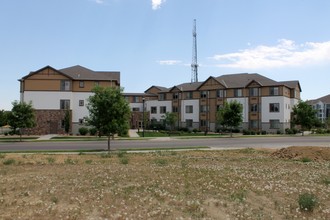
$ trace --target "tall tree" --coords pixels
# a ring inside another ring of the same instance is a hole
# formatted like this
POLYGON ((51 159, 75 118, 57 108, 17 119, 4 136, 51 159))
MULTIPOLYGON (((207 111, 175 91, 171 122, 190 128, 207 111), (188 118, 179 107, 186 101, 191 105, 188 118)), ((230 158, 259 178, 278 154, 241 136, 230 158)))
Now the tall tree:
POLYGON ((8 124, 14 129, 15 133, 17 128, 21 129, 20 130, 20 141, 22 141, 22 129, 25 128, 31 128, 35 126, 36 125, 35 118, 34 110, 31 102, 29 103, 15 101, 11 104, 13 105, 11 112, 8 116, 8 124))
POLYGON ((317 120, 316 114, 316 110, 313 109, 312 106, 308 105, 308 103, 304 101, 299 101, 298 104, 293 107, 292 116, 292 123, 295 125, 299 125, 301 126, 302 136, 304 135, 304 131, 309 130, 315 125, 318 119, 317 120))
POLYGON ((4 110, 0 110, 0 127, 6 125, 7 123, 7 119, 6 112, 4 110))
POLYGON ((129 105, 122 94, 122 89, 109 87, 106 88, 98 86, 93 89, 94 95, 89 97, 87 107, 89 111, 89 117, 85 119, 89 125, 93 126, 101 133, 108 137, 108 150, 110 153, 110 140, 113 135, 117 133, 124 133, 129 129, 130 110, 129 105))
POLYGON ((237 127, 242 123, 243 119, 243 114, 242 116, 243 108, 242 104, 241 104, 235 100, 230 102, 225 102, 223 107, 218 110, 217 115, 216 114, 218 124, 230 129, 230 135, 232 138, 232 130, 237 127))

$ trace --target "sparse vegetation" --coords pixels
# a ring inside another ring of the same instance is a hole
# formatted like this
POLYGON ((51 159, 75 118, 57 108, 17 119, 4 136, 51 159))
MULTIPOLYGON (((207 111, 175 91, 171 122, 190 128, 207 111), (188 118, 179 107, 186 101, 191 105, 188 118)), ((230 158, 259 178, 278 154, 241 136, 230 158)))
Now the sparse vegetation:
MULTIPOLYGON (((86 154, 82 156, 78 154, 51 154, 28 154, 23 158, 21 154, 10 153, 0 160, 0 219, 32 219, 38 219, 45 216, 49 219, 156 219, 302 219, 329 219, 330 215, 329 185, 330 149, 322 149, 322 158, 318 155, 304 154, 293 157, 297 153, 290 148, 285 151, 277 151, 284 158, 279 158, 269 150, 265 151, 249 148, 242 150, 210 151, 182 151, 173 153, 172 151, 160 151, 153 153, 136 153, 86 154), (300 162, 304 156, 313 160, 307 164, 300 162), (9 160, 16 161, 7 167, 3 162, 9 160), (307 191, 309 196, 301 196, 307 191), (20 206, 19 212, 14 211, 20 206)), ((313 152, 320 149, 313 148, 313 152)), ((299 151, 304 152, 305 147, 299 151)))
POLYGON ((14 159, 7 159, 3 161, 3 164, 6 165, 10 165, 15 164, 16 160, 14 159))

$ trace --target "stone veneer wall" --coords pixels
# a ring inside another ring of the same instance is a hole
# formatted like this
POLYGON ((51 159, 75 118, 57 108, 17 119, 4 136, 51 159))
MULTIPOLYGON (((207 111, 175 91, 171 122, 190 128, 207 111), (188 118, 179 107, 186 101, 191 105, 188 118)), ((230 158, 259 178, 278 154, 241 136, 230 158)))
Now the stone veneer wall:
MULTIPOLYGON (((59 134, 65 134, 64 126, 63 128, 62 126, 62 122, 64 119, 66 110, 35 110, 36 121, 36 125, 34 128, 24 129, 24 130, 23 134, 36 135, 42 135, 54 133, 59 134)), ((71 124, 72 123, 72 119, 70 119, 71 124)), ((72 114, 70 110, 71 116, 72 114)), ((72 127, 71 125, 70 128, 72 127)), ((69 133, 71 132, 70 130, 69 133)))

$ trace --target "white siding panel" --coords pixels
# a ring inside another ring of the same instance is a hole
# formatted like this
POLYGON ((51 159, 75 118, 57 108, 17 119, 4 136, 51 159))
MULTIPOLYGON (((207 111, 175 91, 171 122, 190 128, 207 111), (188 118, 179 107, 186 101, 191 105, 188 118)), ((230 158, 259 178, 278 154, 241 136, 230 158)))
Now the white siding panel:
POLYGON ((262 97, 262 122, 269 122, 269 120, 280 120, 281 123, 286 122, 285 119, 289 119, 287 118, 291 116, 285 116, 290 114, 287 113, 289 112, 286 106, 286 105, 290 104, 290 100, 288 98, 281 96, 275 96, 273 97, 262 97), (279 112, 270 112, 269 105, 272 103, 279 103, 279 112))
POLYGON ((87 108, 88 101, 87 101, 89 97, 93 95, 93 93, 79 93, 75 92, 77 93, 73 93, 73 99, 71 103, 72 115, 72 121, 75 122, 79 122, 79 119, 82 119, 90 114, 87 108), (79 100, 84 100, 84 106, 79 106, 79 100))
POLYGON ((161 117, 165 115, 166 114, 160 114, 160 107, 162 106, 166 106, 166 112, 172 112, 172 102, 170 101, 166 101, 150 100, 151 101, 146 101, 145 104, 146 111, 152 112, 151 111, 151 107, 157 107, 157 113, 155 114, 150 114, 150 119, 156 119, 158 122, 160 119, 164 119, 161 117))
POLYGON ((249 105, 248 99, 249 98, 228 98, 227 101, 228 102, 234 101, 235 100, 241 104, 243 105, 243 122, 248 122, 249 105))
POLYGON ((193 122, 199 122, 199 100, 182 100, 181 103, 182 108, 181 109, 181 113, 182 117, 181 118, 181 122, 185 122, 188 118, 188 120, 193 120, 193 122), (193 106, 193 113, 186 113, 185 110, 186 110, 186 106, 193 106))
POLYGON ((32 104, 33 108, 43 110, 47 110, 45 109, 52 110, 59 110, 60 108, 60 100, 67 99, 65 100, 70 100, 70 107, 72 110, 72 92, 43 92, 27 91, 26 93, 25 91, 23 96, 25 102, 29 102, 32 101, 32 104))

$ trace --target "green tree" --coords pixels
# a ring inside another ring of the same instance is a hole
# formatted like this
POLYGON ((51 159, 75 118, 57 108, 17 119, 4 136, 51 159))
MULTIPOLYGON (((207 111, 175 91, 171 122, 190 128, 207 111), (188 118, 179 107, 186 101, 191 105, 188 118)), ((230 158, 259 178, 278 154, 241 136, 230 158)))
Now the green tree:
POLYGON ((94 95, 89 97, 87 107, 89 111, 89 116, 86 120, 88 124, 94 127, 101 133, 108 137, 108 150, 110 153, 110 139, 114 134, 119 133, 126 133, 129 127, 130 111, 129 105, 125 99, 122 94, 122 88, 116 88, 108 87, 106 88, 97 86, 93 89, 94 95))
POLYGON ((3 110, 1 110, 0 113, 0 127, 1 127, 7 124, 7 117, 8 113, 3 110))
POLYGON ((232 130, 237 127, 242 123, 243 119, 243 114, 242 116, 243 108, 242 104, 241 104, 235 100, 230 102, 225 102, 223 107, 219 109, 216 116, 217 120, 217 123, 221 125, 226 128, 229 128, 230 130, 230 135, 232 138, 232 130))
POLYGON ((66 133, 68 134, 70 130, 71 122, 71 114, 69 109, 67 109, 65 113, 64 120, 64 128, 66 133))
POLYGON ((36 125, 35 118, 34 110, 31 102, 29 103, 15 101, 12 103, 13 107, 10 114, 8 116, 8 124, 14 129, 15 133, 17 128, 21 129, 20 130, 20 141, 22 141, 22 129, 25 128, 31 128, 35 126, 36 125))
POLYGON ((165 125, 169 126, 171 131, 174 130, 175 125, 178 119, 177 114, 172 112, 170 113, 171 112, 166 112, 165 115, 162 116, 163 119, 164 117, 164 121, 165 125))
POLYGON ((308 105, 307 102, 303 101, 299 101, 298 104, 293 107, 292 116, 292 123, 295 125, 299 125, 301 126, 302 136, 304 135, 304 131, 309 130, 316 124, 318 120, 316 116, 316 110, 313 109, 312 106, 308 105))

